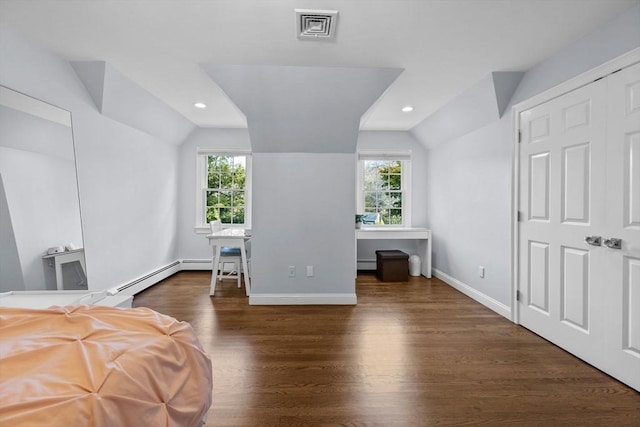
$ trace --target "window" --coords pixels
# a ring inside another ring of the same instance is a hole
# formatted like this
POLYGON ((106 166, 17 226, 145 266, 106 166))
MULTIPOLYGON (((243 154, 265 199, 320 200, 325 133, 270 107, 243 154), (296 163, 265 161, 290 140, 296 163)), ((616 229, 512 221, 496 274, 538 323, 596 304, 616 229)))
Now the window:
POLYGON ((409 227, 411 223, 410 218, 410 152, 394 153, 361 151, 359 155, 358 168, 358 187, 357 192, 358 196, 357 211, 364 214, 363 224, 368 225, 388 225, 409 227))
POLYGON ((198 188, 196 200, 196 227, 208 227, 208 223, 218 219, 223 225, 232 226, 250 226, 250 170, 251 158, 248 153, 241 153, 219 152, 207 150, 198 150, 198 188))

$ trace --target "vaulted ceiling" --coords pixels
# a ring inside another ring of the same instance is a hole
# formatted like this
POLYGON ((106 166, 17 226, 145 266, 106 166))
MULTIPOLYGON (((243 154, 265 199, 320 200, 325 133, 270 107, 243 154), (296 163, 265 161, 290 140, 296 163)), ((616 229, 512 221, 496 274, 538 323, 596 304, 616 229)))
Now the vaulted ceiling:
POLYGON ((205 127, 247 127, 246 117, 204 69, 202 64, 269 66, 375 67, 405 70, 363 116, 360 127, 371 130, 408 130, 438 110, 450 100, 491 73, 498 71, 525 71, 639 2, 635 0, 393 0, 308 0, 132 0, 128 1, 42 0, 0 0, 0 22, 43 44, 70 61, 105 61, 198 126, 205 127), (336 37, 331 41, 300 40, 296 37, 295 8, 338 10, 336 37), (400 112, 405 104, 415 107, 411 113, 400 112), (194 108, 195 101, 207 103, 207 109, 194 108))

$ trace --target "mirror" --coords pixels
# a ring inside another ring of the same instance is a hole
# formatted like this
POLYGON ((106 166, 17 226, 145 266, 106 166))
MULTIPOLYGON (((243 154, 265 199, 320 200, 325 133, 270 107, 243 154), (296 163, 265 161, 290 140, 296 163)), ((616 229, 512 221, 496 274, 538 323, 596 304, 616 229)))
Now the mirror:
POLYGON ((5 87, 0 86, 0 292, 30 290, 86 289, 87 285, 73 139, 70 112, 5 87))

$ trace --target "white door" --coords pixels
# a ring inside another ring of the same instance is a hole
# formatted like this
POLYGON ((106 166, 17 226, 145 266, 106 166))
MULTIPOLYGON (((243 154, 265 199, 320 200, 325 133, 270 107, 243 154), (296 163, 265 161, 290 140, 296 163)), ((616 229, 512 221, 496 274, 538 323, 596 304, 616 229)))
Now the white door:
POLYGON ((604 108, 607 86, 602 80, 521 113, 520 178, 520 280, 519 320, 521 324, 593 364, 598 363, 599 355, 593 353, 595 343, 603 339, 601 302, 604 276, 601 270, 603 251, 585 242, 585 236, 595 236, 604 226, 604 203, 606 112, 604 108))
POLYGON ((633 86, 633 75, 637 84, 639 70, 635 66, 520 113, 520 173, 519 272, 519 323, 635 388, 640 390, 640 260, 638 240, 640 222, 640 133, 637 127, 640 111, 640 86, 633 86), (622 238, 622 249, 612 249, 603 243, 611 243, 611 238, 622 238))
POLYGON ((607 372, 640 391, 640 63, 613 74, 608 79, 607 166, 607 226, 603 234, 606 239, 617 238, 621 240, 621 249, 607 249, 605 314, 609 312, 605 347, 612 349, 607 372))

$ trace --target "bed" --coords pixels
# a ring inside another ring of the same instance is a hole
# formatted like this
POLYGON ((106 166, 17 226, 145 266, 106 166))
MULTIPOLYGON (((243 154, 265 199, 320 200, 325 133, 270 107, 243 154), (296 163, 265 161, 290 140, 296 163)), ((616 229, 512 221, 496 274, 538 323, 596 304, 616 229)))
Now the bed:
POLYGON ((124 308, 94 305, 75 305, 42 309, 0 307, 0 426, 52 426, 177 426, 184 427, 201 425, 211 404, 212 394, 212 376, 211 363, 190 325, 146 308, 124 308))
POLYGON ((112 294, 108 291, 101 291, 93 292, 78 290, 68 290, 48 291, 10 291, 0 293, 0 307, 37 308, 35 309, 48 308, 52 306, 83 305, 100 305, 127 308, 132 308, 133 296, 125 296, 118 294, 112 294))

